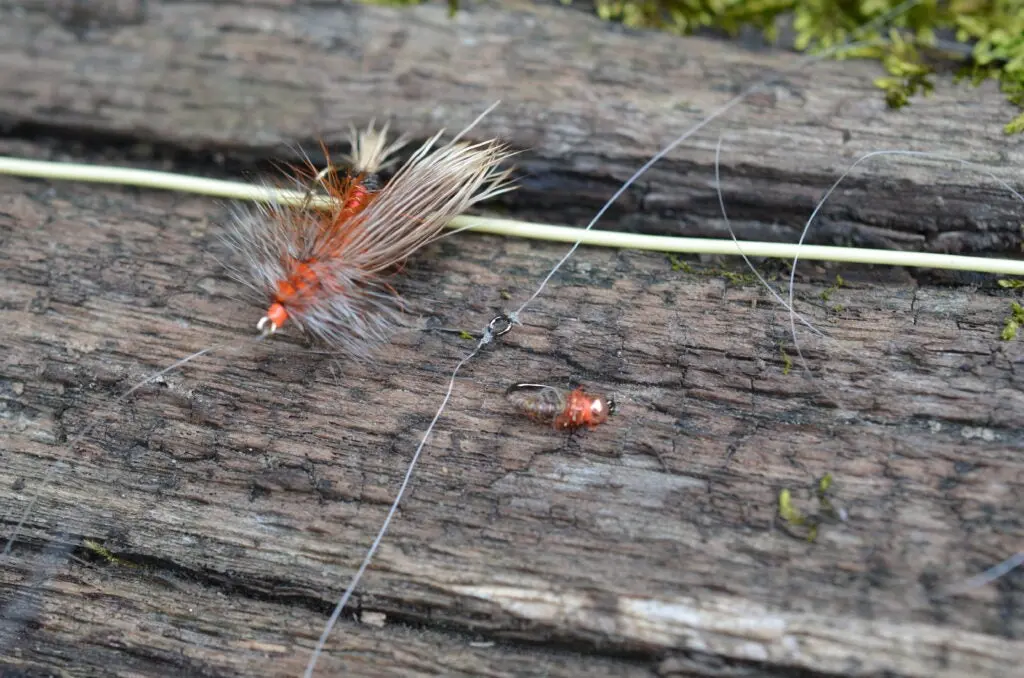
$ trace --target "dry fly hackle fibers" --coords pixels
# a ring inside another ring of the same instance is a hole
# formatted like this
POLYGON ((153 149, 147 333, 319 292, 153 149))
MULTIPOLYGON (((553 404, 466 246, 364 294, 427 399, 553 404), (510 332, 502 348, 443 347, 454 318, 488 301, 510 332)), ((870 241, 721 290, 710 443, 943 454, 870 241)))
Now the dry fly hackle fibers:
MULTIPOLYGON (((253 207, 236 207, 227 240, 245 264, 232 275, 270 301, 257 327, 274 333, 290 321, 314 338, 354 359, 367 359, 399 329, 407 326, 403 303, 388 280, 410 255, 439 237, 446 223, 477 203, 513 189, 509 170, 500 166, 512 153, 497 140, 469 144, 457 139, 435 150, 442 131, 425 142, 381 190, 369 191, 359 174, 343 174, 331 165, 312 178, 332 202, 326 212, 309 203, 294 207, 273 201, 253 207)), ((373 176, 390 149, 381 137, 363 138, 355 141, 353 154, 357 161, 370 159, 373 176)))

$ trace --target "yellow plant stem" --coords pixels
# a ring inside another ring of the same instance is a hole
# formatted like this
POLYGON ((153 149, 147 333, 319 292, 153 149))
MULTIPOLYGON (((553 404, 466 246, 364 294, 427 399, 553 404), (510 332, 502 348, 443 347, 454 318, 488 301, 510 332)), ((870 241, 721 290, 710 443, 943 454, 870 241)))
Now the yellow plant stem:
MULTIPOLYGON (((1024 276, 1024 261, 1005 259, 903 251, 716 239, 661 236, 579 228, 476 216, 464 216, 455 219, 447 226, 452 229, 531 239, 573 243, 578 242, 584 245, 673 253, 706 254, 792 259, 799 255, 799 259, 968 271, 1008 275, 1024 276)), ((140 169, 42 161, 0 156, 0 174, 55 180, 64 180, 123 185, 191 193, 227 199, 251 201, 274 201, 297 204, 307 198, 303 192, 280 190, 257 185, 140 169)), ((325 208, 326 198, 312 203, 325 208)))

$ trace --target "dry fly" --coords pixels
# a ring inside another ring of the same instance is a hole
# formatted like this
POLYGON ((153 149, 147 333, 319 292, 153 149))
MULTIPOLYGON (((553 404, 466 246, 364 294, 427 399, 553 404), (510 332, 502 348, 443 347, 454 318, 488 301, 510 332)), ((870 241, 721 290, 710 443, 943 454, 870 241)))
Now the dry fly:
MULTIPOLYGON (((372 123, 362 132, 351 131, 349 167, 341 171, 327 160, 327 167, 317 173, 311 162, 291 177, 306 197, 299 205, 275 199, 254 207, 236 206, 224 237, 229 247, 245 262, 241 267, 227 266, 232 276, 259 294, 266 304, 255 340, 262 340, 290 321, 311 336, 353 358, 367 358, 372 350, 388 340, 403 325, 403 302, 388 280, 411 254, 439 238, 446 223, 473 205, 514 188, 510 171, 499 167, 513 153, 496 139, 471 144, 460 139, 498 104, 493 105, 448 143, 438 147, 443 129, 425 142, 383 187, 378 173, 394 161, 394 155, 406 142, 401 138, 388 144, 386 126, 378 132, 372 123)), ((141 380, 114 400, 120 402, 145 385, 202 356, 231 346, 232 342, 206 347, 141 380)), ((21 516, 3 552, 8 553, 40 494, 42 486, 21 516)), ((70 443, 72 447, 87 436, 99 420, 94 418, 70 443)), ((42 481, 44 487, 57 467, 53 464, 42 481)))
POLYGON ((523 383, 512 386, 506 391, 506 398, 526 416, 538 422, 552 426, 558 430, 573 430, 585 426, 593 428, 607 421, 608 417, 616 412, 616 403, 613 398, 588 393, 581 387, 571 391, 547 385, 523 383))
POLYGON ((444 130, 427 140, 382 188, 378 173, 404 144, 404 138, 389 144, 386 137, 387 127, 378 132, 373 125, 351 136, 350 168, 342 171, 330 163, 318 173, 311 166, 292 177, 308 197, 299 206, 272 200, 254 207, 236 206, 226 240, 244 262, 243 268, 232 270, 234 277, 260 294, 268 305, 256 328, 265 333, 275 332, 290 322, 314 337, 354 358, 365 358, 404 324, 405 305, 388 281, 411 254, 440 237, 446 223, 476 203, 513 189, 510 172, 499 167, 512 153, 496 139, 472 144, 459 140, 476 122, 446 145, 435 148, 444 130), (313 202, 317 193, 330 201, 326 210, 313 202))

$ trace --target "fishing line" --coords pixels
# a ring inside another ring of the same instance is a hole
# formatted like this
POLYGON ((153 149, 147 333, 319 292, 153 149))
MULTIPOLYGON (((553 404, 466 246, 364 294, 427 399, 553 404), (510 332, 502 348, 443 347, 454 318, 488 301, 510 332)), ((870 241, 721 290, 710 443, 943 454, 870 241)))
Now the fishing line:
POLYGON ((829 198, 844 180, 862 163, 874 158, 888 156, 911 157, 955 163, 961 166, 986 176, 998 184, 1024 205, 1024 196, 1008 183, 983 166, 953 156, 935 152, 895 149, 871 151, 856 159, 827 190, 814 209, 804 226, 797 244, 798 251, 792 262, 788 288, 788 308, 790 315, 790 329, 796 351, 803 358, 798 343, 795 320, 796 313, 793 307, 796 268, 799 258, 799 249, 803 244, 815 219, 829 198))
POLYGON ((1015 554, 985 571, 947 590, 945 596, 954 596, 963 594, 973 589, 985 586, 1008 574, 1016 568, 1024 565, 1024 551, 1015 554))
MULTIPOLYGON (((485 331, 480 343, 457 364, 451 376, 448 389, 430 424, 427 428, 408 466, 404 480, 390 507, 385 521, 367 552, 362 565, 352 578, 339 600, 320 637, 304 672, 304 678, 311 678, 319 657, 334 626, 376 552, 404 495, 421 452, 441 415, 447 407, 458 371, 470 360, 476 356, 485 343, 490 343, 491 335, 485 331)), ((704 127, 742 103, 750 94, 774 81, 780 74, 776 74, 750 86, 718 108, 701 121, 688 129, 659 151, 630 176, 600 209, 583 230, 588 233, 610 207, 644 174, 655 164, 704 127)), ((491 325, 500 320, 508 323, 506 333, 515 325, 520 324, 523 311, 540 295, 554 276, 576 251, 583 242, 578 238, 571 247, 546 275, 532 295, 513 312, 501 314, 491 321, 491 325)), ((845 43, 821 54, 806 58, 792 68, 784 70, 782 74, 797 71, 858 44, 845 43)), ((876 24, 885 22, 917 4, 921 0, 909 0, 859 29, 863 31, 876 24)))
MULTIPOLYGON (((1024 204, 1024 196, 1004 180, 985 167, 944 153, 903 149, 887 149, 865 153, 850 164, 847 168, 822 196, 806 222, 797 245, 797 252, 792 264, 788 286, 788 303, 782 299, 759 273, 746 256, 741 254, 747 265, 762 284, 790 314, 790 330, 794 346, 807 374, 812 375, 800 348, 795 323, 795 317, 818 335, 825 336, 794 310, 795 273, 799 257, 799 249, 803 244, 815 219, 831 196, 839 186, 859 165, 875 158, 889 156, 918 158, 953 163, 987 177, 1014 196, 1018 201, 1024 204)), ((1019 552, 985 571, 947 590, 943 596, 950 597, 960 595, 973 589, 985 586, 1006 575, 1024 563, 1024 552, 1019 552)), ((719 136, 715 164, 715 185, 721 210, 731 236, 736 239, 727 215, 719 178, 719 159, 723 136, 719 136)), ((848 351, 842 349, 845 354, 852 355, 848 351)))
MULTIPOLYGON (((815 219, 831 195, 858 165, 874 158, 887 156, 910 157, 954 163, 987 177, 1014 196, 1018 201, 1024 204, 1024 196, 1004 180, 983 166, 944 153, 903 149, 889 149, 865 153, 854 161, 827 190, 819 201, 805 224, 797 245, 797 253, 793 260, 788 287, 789 304, 773 289, 741 251, 744 261, 761 283, 790 314, 790 330, 794 347, 809 378, 811 373, 799 345, 794 318, 799 318, 804 325, 820 336, 826 337, 794 309, 794 285, 796 268, 799 257, 799 251, 815 219)), ((955 596, 989 584, 1006 575, 1024 563, 1024 552, 1019 552, 987 570, 947 590, 945 596, 955 596)), ((716 148, 715 171, 715 185, 720 207, 728 229, 735 242, 736 238, 728 218, 721 188, 719 171, 722 140, 721 134, 716 148)), ((845 349, 839 348, 848 355, 854 355, 845 349)))
MULTIPOLYGON (((720 134, 716 145, 715 162, 714 166, 715 172, 715 186, 718 202, 727 228, 732 239, 736 245, 739 253, 748 267, 761 283, 777 301, 781 305, 788 310, 793 311, 792 307, 765 279, 743 251, 732 227, 725 204, 720 181, 720 159, 723 136, 720 134)), ((815 327, 801 315, 797 314, 800 321, 812 331, 823 338, 828 336, 815 327)), ((809 374, 810 370, 804 360, 805 369, 809 374)), ((800 359, 803 360, 802 353, 800 359)))
MULTIPOLYGON (((986 176, 1010 193, 1024 205, 1024 196, 1005 181, 986 168, 975 163, 943 153, 900 149, 887 149, 865 153, 854 161, 827 190, 807 220, 797 244, 798 249, 803 243, 815 219, 829 198, 844 180, 862 163, 875 158, 889 156, 918 158, 952 163, 986 176)), ((990 569, 951 589, 946 595, 952 596, 987 584, 1003 576, 1024 562, 1024 553, 1018 553, 990 569)), ((803 358, 798 342, 793 307, 796 268, 799 257, 798 252, 793 261, 789 279, 788 294, 790 317, 790 330, 796 352, 803 358)), ((877 551, 877 546, 871 546, 869 557, 877 551)), ((891 497, 884 502, 890 507, 892 501, 891 497)))
MULTIPOLYGON (((504 145, 494 140, 473 145, 460 140, 495 107, 496 101, 442 148, 434 148, 444 129, 426 141, 383 189, 376 182, 377 171, 405 139, 387 145, 385 131, 377 132, 372 123, 365 133, 352 137, 352 169, 342 177, 332 165, 317 173, 312 167, 307 188, 320 185, 332 200, 333 211, 323 218, 311 208, 312 196, 309 190, 290 197, 298 202, 277 203, 268 190, 261 191, 268 200, 253 213, 238 207, 224 239, 244 261, 250 275, 229 267, 235 279, 258 291, 264 291, 273 302, 257 325, 257 337, 210 346, 185 357, 143 379, 111 401, 115 405, 158 378, 208 353, 265 339, 279 329, 286 320, 359 358, 374 344, 382 343, 398 313, 398 298, 382 276, 426 244, 455 216, 472 204, 510 189, 507 170, 497 168, 507 155, 504 145)), ((10 553, 16 539, 59 465, 51 464, 8 539, 3 554, 10 553)), ((91 433, 100 420, 94 415, 69 443, 72 448, 91 433)), ((93 180, 117 178, 118 173, 83 173, 79 166, 74 171, 93 180)))
MULTIPOLYGON (((131 395, 144 386, 202 356, 224 349, 229 351, 243 346, 250 342, 255 343, 261 341, 270 335, 266 332, 257 335, 213 345, 186 356, 170 365, 149 375, 115 398, 110 404, 115 405, 131 395)), ((4 555, 9 554, 18 535, 28 518, 45 488, 49 486, 49 482, 60 463, 50 465, 28 505, 23 512, 3 550, 4 555)), ((99 418, 91 417, 85 428, 67 443, 68 449, 73 449, 75 445, 84 440, 99 422, 99 418)))
MULTIPOLYGON (((876 157, 889 156, 906 156, 957 163, 963 167, 986 176, 1003 188, 1024 204, 1024 196, 1016 190, 1006 181, 1000 178, 988 169, 975 163, 937 152, 906 150, 902 149, 880 150, 867 153, 855 160, 830 187, 816 205, 812 213, 806 222, 797 243, 788 284, 788 301, 782 298, 760 273, 743 251, 742 243, 738 240, 732 227, 726 208, 720 182, 720 157, 723 139, 721 134, 716 145, 715 164, 715 188, 720 209, 729 233, 746 265, 774 298, 781 305, 790 313, 790 329, 795 349, 807 373, 811 373, 799 345, 795 324, 796 319, 820 337, 828 337, 796 311, 794 305, 794 291, 796 267, 800 257, 800 249, 808 246, 804 242, 815 219, 829 198, 843 181, 847 178, 858 165, 876 157)), ((842 350, 849 355, 848 351, 842 350)))
MULTIPOLYGON (((404 494, 411 479, 417 463, 428 439, 451 397, 457 376, 463 366, 479 353, 484 346, 492 342, 495 337, 507 333, 511 328, 511 322, 505 321, 504 327, 498 328, 499 316, 489 324, 474 349, 460 360, 452 371, 444 398, 415 451, 396 496, 399 500, 404 494)), ((350 585, 339 600, 322 632, 315 650, 310 658, 304 674, 307 678, 311 676, 325 643, 359 581, 369 566, 385 535, 397 511, 400 502, 396 500, 391 505, 379 531, 367 552, 350 585)))

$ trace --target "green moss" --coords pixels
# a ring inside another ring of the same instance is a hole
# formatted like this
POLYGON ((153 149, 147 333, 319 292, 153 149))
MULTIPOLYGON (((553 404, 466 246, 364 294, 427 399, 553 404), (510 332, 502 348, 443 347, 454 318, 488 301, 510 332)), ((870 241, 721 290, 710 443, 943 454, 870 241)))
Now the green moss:
MULTIPOLYGON (((899 109, 915 97, 933 92, 936 73, 954 71, 959 79, 977 85, 987 80, 995 80, 1009 101, 1024 110, 1024 0, 919 0, 904 10, 908 0, 590 0, 590 4, 600 18, 637 28, 655 28, 686 36, 701 28, 718 29, 735 36, 744 26, 759 29, 768 40, 775 41, 780 21, 790 17, 796 35, 794 45, 797 50, 817 52, 837 47, 848 41, 872 44, 838 51, 835 58, 865 58, 879 60, 889 75, 875 80, 890 107, 899 109), (952 34, 953 40, 940 40, 938 34, 952 34)), ((1004 125, 1007 135, 1024 132, 1024 111, 1004 125)), ((402 5, 421 4, 424 0, 362 0, 371 4, 402 5)), ((450 14, 458 10, 458 0, 447 0, 450 14)), ((562 0, 563 4, 573 4, 573 0, 562 0)))
MULTIPOLYGON (((801 51, 821 51, 836 47, 847 41, 875 41, 875 45, 840 51, 839 58, 869 58, 879 60, 890 76, 875 80, 892 108, 901 108, 916 96, 929 94, 935 89, 934 76, 944 70, 956 70, 959 79, 966 79, 975 85, 989 79, 997 81, 1010 102, 1024 109, 1024 2, 1017 0, 921 0, 887 22, 883 19, 907 3, 900 0, 594 0, 597 12, 602 18, 638 28, 657 28, 684 35, 700 28, 716 28, 735 35, 743 25, 760 29, 769 40, 774 40, 779 19, 791 16, 796 36, 794 46, 801 51), (858 26, 876 25, 890 28, 859 31, 858 26), (937 37, 940 32, 954 35, 953 41, 942 41, 937 37)), ((1024 131, 1024 112, 1005 125, 1008 135, 1024 131)))
POLYGON ((804 538, 809 542, 817 541, 819 522, 813 517, 806 517, 793 506, 791 492, 787 489, 782 489, 778 496, 778 514, 780 518, 787 526, 791 535, 799 537, 802 529, 804 538))
POLYGON ((830 472, 825 474, 819 481, 817 491, 817 495, 819 502, 819 516, 833 520, 845 521, 846 517, 845 513, 833 504, 830 497, 830 492, 833 488, 833 483, 834 479, 830 472))
MULTIPOLYGON (((713 266, 694 266, 678 255, 672 254, 665 255, 671 265, 673 271, 677 271, 709 278, 716 277, 722 278, 732 285, 741 287, 759 284, 758 278, 754 273, 729 270, 713 266)), ((765 276, 766 280, 776 280, 777 276, 773 273, 765 276)))
POLYGON ((791 493, 787 488, 780 491, 778 498, 778 512, 780 517, 785 521, 791 525, 802 525, 805 520, 801 513, 792 506, 792 498, 791 493))
POLYGON ((718 273, 731 284, 737 286, 744 286, 754 284, 757 280, 756 276, 751 273, 739 273, 723 270, 718 273))
POLYGON ((829 301, 834 293, 844 286, 845 282, 840 275, 836 275, 835 283, 820 293, 819 297, 824 301, 829 301))
POLYGON ((84 539, 82 545, 86 552, 98 559, 106 564, 127 567, 136 567, 133 563, 128 562, 118 557, 100 543, 90 539, 84 539))
POLYGON ((1024 288, 1024 280, 1016 279, 1001 279, 997 281, 997 282, 1000 287, 1008 289, 1015 289, 1024 288))
POLYGON ((790 490, 784 489, 779 492, 777 510, 779 519, 784 523, 786 529, 792 536, 806 539, 810 542, 814 542, 818 536, 820 526, 827 522, 845 522, 847 518, 846 512, 834 506, 829 496, 833 486, 834 479, 831 472, 819 479, 815 491, 819 504, 818 511, 812 515, 805 515, 795 508, 790 490))
POLYGON ((1024 325, 1024 309, 1019 302, 1013 301, 1011 304, 1011 313, 1007 318, 1000 336, 1003 341, 1010 341, 1016 337, 1021 326, 1024 325))
MULTIPOLYGON (((405 6, 423 4, 424 0, 359 0, 365 4, 391 6, 405 6)), ((449 12, 449 16, 453 16, 458 11, 458 0, 447 0, 449 12)))
POLYGON ((681 271, 687 273, 694 273, 692 266, 687 262, 676 255, 671 254, 667 255, 673 271, 681 271))
POLYGON ((780 353, 783 363, 783 375, 787 375, 791 372, 793 365, 792 358, 788 355, 784 349, 780 347, 780 353))

